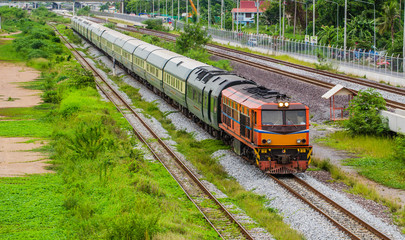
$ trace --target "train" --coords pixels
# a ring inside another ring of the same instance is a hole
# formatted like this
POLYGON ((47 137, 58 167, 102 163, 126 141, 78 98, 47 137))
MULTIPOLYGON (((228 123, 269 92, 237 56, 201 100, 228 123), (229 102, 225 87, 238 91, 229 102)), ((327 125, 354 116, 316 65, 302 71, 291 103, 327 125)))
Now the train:
POLYGON ((183 56, 160 47, 153 45, 80 17, 74 16, 71 23, 73 29, 79 34, 104 53, 136 79, 142 82, 156 93, 174 105, 187 116, 200 125, 212 135, 230 145, 236 153, 257 166, 264 172, 270 174, 290 174, 304 172, 310 163, 311 159, 312 147, 309 143, 309 108, 304 104, 297 102, 291 102, 289 97, 285 95, 258 85, 254 82, 241 77, 229 72, 183 56))

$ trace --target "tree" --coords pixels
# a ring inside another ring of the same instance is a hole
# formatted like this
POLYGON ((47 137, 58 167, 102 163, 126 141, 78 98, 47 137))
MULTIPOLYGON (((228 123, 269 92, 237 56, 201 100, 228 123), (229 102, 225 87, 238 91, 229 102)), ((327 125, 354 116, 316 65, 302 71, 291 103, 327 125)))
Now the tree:
POLYGON ((378 19, 379 25, 379 34, 383 34, 389 30, 390 30, 391 36, 392 46, 393 48, 394 42, 395 26, 397 26, 400 19, 400 12, 399 7, 397 1, 393 0, 390 0, 392 1, 386 3, 383 7, 383 9, 382 16, 378 19))
POLYGON ((336 38, 337 35, 335 34, 337 33, 336 29, 332 26, 322 26, 321 30, 322 31, 318 32, 319 38, 319 42, 322 44, 326 44, 331 45, 332 41, 336 38))
POLYGON ((373 20, 368 19, 368 18, 363 15, 359 15, 351 19, 348 23, 348 34, 347 32, 348 38, 352 40, 352 42, 356 42, 358 45, 353 47, 361 48, 365 48, 370 49, 372 45, 373 39, 373 32, 374 34, 373 25, 373 20))
POLYGON ((176 51, 180 53, 184 53, 190 50, 191 49, 195 49, 200 48, 206 44, 207 44, 210 39, 210 36, 208 36, 208 32, 198 24, 186 24, 184 27, 184 32, 177 38, 176 43, 176 51))
POLYGON ((349 120, 345 121, 345 126, 351 133, 355 134, 376 135, 380 135, 388 131, 388 126, 387 122, 379 113, 380 110, 386 110, 385 104, 387 104, 381 94, 374 89, 370 88, 366 90, 360 90, 351 102, 348 108, 350 115, 349 120))

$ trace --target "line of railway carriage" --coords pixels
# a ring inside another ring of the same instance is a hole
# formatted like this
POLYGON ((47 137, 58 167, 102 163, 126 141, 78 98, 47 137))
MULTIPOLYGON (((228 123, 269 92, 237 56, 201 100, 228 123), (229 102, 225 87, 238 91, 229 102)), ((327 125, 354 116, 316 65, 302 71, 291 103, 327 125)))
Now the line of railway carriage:
POLYGON ((301 103, 290 103, 285 95, 270 90, 256 85, 255 83, 225 71, 156 46, 147 43, 79 17, 73 17, 72 26, 77 32, 107 54, 136 78, 142 81, 159 94, 178 106, 180 110, 195 121, 200 123, 213 135, 232 145, 235 152, 246 157, 257 164, 261 170, 271 174, 284 174, 302 172, 306 170, 310 161, 312 148, 309 144, 309 108, 301 103))

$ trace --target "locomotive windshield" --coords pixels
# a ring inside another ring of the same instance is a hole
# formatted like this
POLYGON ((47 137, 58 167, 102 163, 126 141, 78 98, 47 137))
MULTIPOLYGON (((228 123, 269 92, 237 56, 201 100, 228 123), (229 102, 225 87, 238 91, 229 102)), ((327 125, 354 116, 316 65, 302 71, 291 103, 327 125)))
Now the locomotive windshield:
POLYGON ((306 114, 305 110, 295 110, 290 111, 287 111, 285 112, 286 116, 286 125, 306 125, 306 114))
POLYGON ((306 125, 306 111, 304 110, 287 110, 283 111, 277 110, 273 111, 271 110, 265 111, 262 111, 262 125, 306 125))
POLYGON ((265 125, 283 125, 283 111, 262 111, 262 124, 265 125))

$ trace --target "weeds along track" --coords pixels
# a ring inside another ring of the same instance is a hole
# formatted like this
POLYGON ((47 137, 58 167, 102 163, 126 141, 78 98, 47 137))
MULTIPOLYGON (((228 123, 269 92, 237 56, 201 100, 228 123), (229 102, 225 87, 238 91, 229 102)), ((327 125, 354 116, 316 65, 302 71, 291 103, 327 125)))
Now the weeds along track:
POLYGON ((296 197, 307 204, 316 211, 323 215, 337 227, 351 238, 356 240, 365 239, 369 240, 374 239, 380 239, 389 240, 389 238, 348 211, 318 191, 301 179, 294 175, 292 176, 277 177, 269 175, 276 182, 287 190, 296 197))
MULTIPOLYGON (((372 82, 339 74, 336 74, 325 71, 287 62, 256 54, 241 51, 213 44, 208 44, 209 47, 215 48, 226 52, 236 54, 232 55, 226 53, 210 50, 206 50, 210 53, 218 57, 226 59, 274 73, 275 73, 324 88, 329 89, 333 88, 336 85, 310 77, 272 67, 236 56, 236 55, 258 59, 266 61, 271 63, 275 63, 301 70, 332 78, 337 79, 364 86, 373 88, 391 93, 405 96, 405 89, 387 85, 376 82, 372 82)), ((147 29, 143 29, 132 27, 117 27, 117 29, 125 31, 138 32, 144 34, 150 34, 166 40, 174 42, 177 36, 173 34, 147 29)), ((405 110, 405 103, 398 102, 387 99, 385 99, 388 107, 401 109, 405 110)), ((106 21, 94 17, 90 20, 101 23, 106 21)), ((353 91, 357 93, 354 89, 353 91)))
POLYGON ((114 88, 98 72, 60 33, 55 29, 55 30, 61 37, 65 41, 67 46, 72 52, 81 65, 92 72, 95 77, 97 86, 122 114, 132 126, 139 139, 149 148, 155 159, 159 160, 167 170, 178 183, 188 197, 205 217, 207 221, 215 230, 222 239, 254 239, 250 234, 234 217, 209 191, 199 179, 195 175, 179 158, 163 140, 159 138, 153 130, 114 88))

